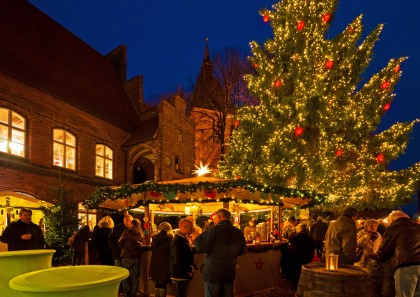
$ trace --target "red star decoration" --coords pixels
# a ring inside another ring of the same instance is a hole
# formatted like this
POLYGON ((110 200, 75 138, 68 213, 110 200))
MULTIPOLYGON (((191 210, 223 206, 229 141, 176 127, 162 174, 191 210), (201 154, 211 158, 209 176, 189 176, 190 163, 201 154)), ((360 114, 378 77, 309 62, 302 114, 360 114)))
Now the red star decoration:
POLYGON ((255 263, 255 270, 259 270, 262 271, 262 268, 264 267, 262 267, 264 263, 262 262, 260 258, 259 258, 257 262, 253 262, 255 263))

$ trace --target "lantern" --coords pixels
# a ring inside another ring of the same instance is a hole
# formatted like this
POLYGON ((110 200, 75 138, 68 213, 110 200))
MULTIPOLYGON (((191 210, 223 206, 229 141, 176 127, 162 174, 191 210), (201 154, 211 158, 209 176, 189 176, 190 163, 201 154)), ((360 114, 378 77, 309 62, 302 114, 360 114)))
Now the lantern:
POLYGON ((326 257, 326 270, 331 271, 337 271, 338 269, 338 255, 331 254, 327 254, 326 257))

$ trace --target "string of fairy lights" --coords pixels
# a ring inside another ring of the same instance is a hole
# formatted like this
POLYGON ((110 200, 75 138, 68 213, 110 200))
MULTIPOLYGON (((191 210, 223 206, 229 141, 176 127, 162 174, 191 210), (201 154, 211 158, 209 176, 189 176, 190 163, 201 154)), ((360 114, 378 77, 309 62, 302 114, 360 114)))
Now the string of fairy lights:
POLYGON ((308 203, 304 206, 308 207, 321 204, 325 202, 326 196, 318 194, 310 190, 302 190, 264 185, 249 181, 240 179, 236 180, 228 180, 221 182, 200 182, 193 184, 181 184, 177 183, 173 184, 147 183, 135 185, 126 184, 117 188, 109 187, 98 188, 90 197, 83 202, 84 207, 91 209, 96 209, 100 207, 101 203, 108 199, 115 202, 119 199, 128 199, 135 195, 144 195, 142 199, 137 200, 135 204, 130 204, 125 208, 134 208, 152 203, 157 204, 169 201, 172 203, 201 203, 228 202, 232 201, 242 203, 250 203, 271 206, 283 206, 282 198, 302 198, 307 199, 308 203), (241 189, 254 193, 259 192, 259 199, 246 199, 238 200, 228 194, 234 189, 241 189), (196 198, 178 198, 183 194, 188 193, 195 194, 203 192, 206 199, 202 199, 200 195, 191 195, 196 198), (216 198, 216 195, 222 193, 223 198, 216 198))
POLYGON ((229 151, 219 168, 221 176, 229 178, 237 176, 269 185, 313 190, 319 193, 329 193, 328 201, 334 203, 340 202, 373 208, 394 207, 409 201, 419 182, 420 163, 401 171, 390 171, 386 168, 390 161, 397 159, 406 149, 410 134, 418 120, 405 123, 397 123, 380 133, 376 131, 383 115, 390 110, 395 97, 394 88, 402 73, 401 65, 407 57, 391 59, 386 66, 361 86, 361 76, 372 61, 374 44, 378 41, 383 25, 379 25, 360 43, 363 31, 362 14, 353 20, 341 33, 330 39, 324 38, 333 19, 338 0, 317 1, 311 0, 284 0, 272 6, 273 10, 261 9, 262 20, 273 28, 273 38, 266 41, 262 47, 254 41, 250 43, 252 54, 250 60, 256 72, 245 76, 250 92, 262 101, 260 105, 242 108, 238 113, 236 129, 229 144, 229 151))

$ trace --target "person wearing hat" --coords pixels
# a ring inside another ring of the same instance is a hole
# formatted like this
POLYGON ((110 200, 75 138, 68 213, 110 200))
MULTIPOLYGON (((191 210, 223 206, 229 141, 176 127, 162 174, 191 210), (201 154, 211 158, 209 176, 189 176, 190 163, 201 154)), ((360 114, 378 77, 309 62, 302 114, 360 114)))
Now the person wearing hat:
POLYGON ((152 251, 150 267, 149 274, 150 279, 155 282, 155 296, 160 297, 165 297, 167 289, 167 283, 171 283, 170 272, 170 247, 173 236, 172 228, 170 224, 166 222, 162 222, 157 228, 158 232, 152 239, 151 250, 152 251))
POLYGON ((352 207, 347 207, 343 212, 341 216, 335 221, 330 224, 327 230, 325 238, 325 248, 326 254, 334 254, 338 255, 338 262, 341 264, 349 264, 353 265, 356 257, 357 241, 357 232, 356 221, 358 214, 357 209, 352 207))
POLYGON ((393 258, 393 262, 395 289, 395 296, 399 297, 406 296, 420 296, 420 225, 413 222, 407 214, 401 211, 393 211, 388 217, 389 225, 385 230, 383 237, 383 241, 378 251, 377 257, 380 262, 385 262, 393 258))

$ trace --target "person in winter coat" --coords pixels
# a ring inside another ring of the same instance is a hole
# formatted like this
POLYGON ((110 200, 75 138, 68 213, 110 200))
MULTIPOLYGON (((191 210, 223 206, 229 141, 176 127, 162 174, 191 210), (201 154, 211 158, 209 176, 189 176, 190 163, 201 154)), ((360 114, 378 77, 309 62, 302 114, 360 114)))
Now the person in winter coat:
POLYGON ((141 228, 141 222, 137 219, 133 219, 131 228, 124 231, 119 240, 119 245, 121 249, 122 267, 127 269, 130 273, 129 277, 123 280, 122 283, 124 295, 128 297, 135 297, 139 287, 139 282, 140 270, 142 251, 142 246, 144 242, 144 236, 143 231, 141 228))
POLYGON ((88 242, 90 238, 90 229, 88 225, 85 225, 77 232, 72 246, 73 251, 72 264, 73 266, 82 264, 82 260, 86 266, 89 263, 87 263, 85 255, 87 251, 88 246, 88 242))
POLYGON ((327 231, 325 241, 325 248, 326 254, 334 254, 338 255, 338 262, 341 264, 354 264, 356 254, 357 242, 357 229, 355 221, 358 215, 358 210, 352 207, 349 207, 344 210, 342 215, 335 221, 330 224, 327 231))
POLYGON ((176 297, 186 297, 187 295, 189 281, 193 278, 194 272, 194 256, 188 240, 188 236, 193 232, 193 222, 188 219, 184 218, 179 221, 178 226, 178 230, 176 230, 174 238, 172 239, 170 249, 171 249, 170 258, 170 272, 171 278, 176 287, 176 297))
POLYGON ((353 265, 361 267, 367 268, 369 259, 377 253, 382 241, 382 237, 378 231, 377 233, 378 222, 373 219, 369 219, 364 222, 364 229, 363 229, 357 233, 357 254, 360 258, 355 260, 358 261, 353 265))
POLYGON ((296 226, 296 232, 289 239, 291 259, 291 265, 290 269, 289 276, 292 282, 294 288, 296 289, 298 284, 302 268, 302 265, 306 264, 311 263, 314 256, 315 248, 314 242, 312 238, 309 234, 308 229, 306 224, 300 224, 296 226))
POLYGON ((204 232, 195 239, 194 245, 198 253, 205 253, 204 264, 202 270, 202 274, 204 282, 205 297, 218 296, 234 296, 234 283, 236 272, 237 260, 238 256, 244 254, 246 250, 246 245, 245 238, 240 229, 232 225, 231 220, 231 213, 225 209, 219 209, 214 217, 214 221, 215 225, 211 228, 204 232))
POLYGON ((170 224, 166 222, 162 222, 157 228, 158 232, 152 239, 151 250, 152 251, 150 267, 149 272, 149 278, 155 282, 155 296, 160 297, 166 297, 167 283, 171 283, 170 272, 170 247, 173 236, 172 228, 170 224))
POLYGON ((3 232, 1 236, 1 241, 8 244, 8 251, 24 250, 41 249, 45 249, 45 241, 43 233, 40 227, 32 222, 32 211, 29 209, 22 208, 19 213, 20 218, 19 220, 8 225, 3 232))
POLYGON ((131 228, 133 217, 127 213, 124 217, 123 222, 123 223, 115 225, 109 235, 108 239, 109 247, 111 248, 112 254, 114 261, 115 266, 119 266, 120 267, 122 266, 121 261, 121 249, 119 245, 119 240, 121 236, 125 230, 131 228))
POLYGON ((114 222, 110 216, 105 216, 99 221, 98 226, 94 229, 92 237, 92 241, 94 245, 95 253, 98 264, 103 265, 109 265, 114 266, 114 261, 112 256, 112 252, 108 242, 108 238, 111 231, 114 226, 114 222))
POLYGON ((310 234, 314 242, 315 247, 317 255, 318 258, 321 259, 324 246, 324 241, 326 232, 328 228, 328 223, 324 222, 322 216, 318 216, 317 220, 310 228, 310 234))
POLYGON ((393 211, 388 218, 390 225, 386 228, 383 236, 383 240, 378 252, 378 260, 384 262, 391 258, 393 259, 394 269, 394 274, 396 297, 415 296, 420 296, 420 225, 412 221, 407 214, 401 211, 393 211))

